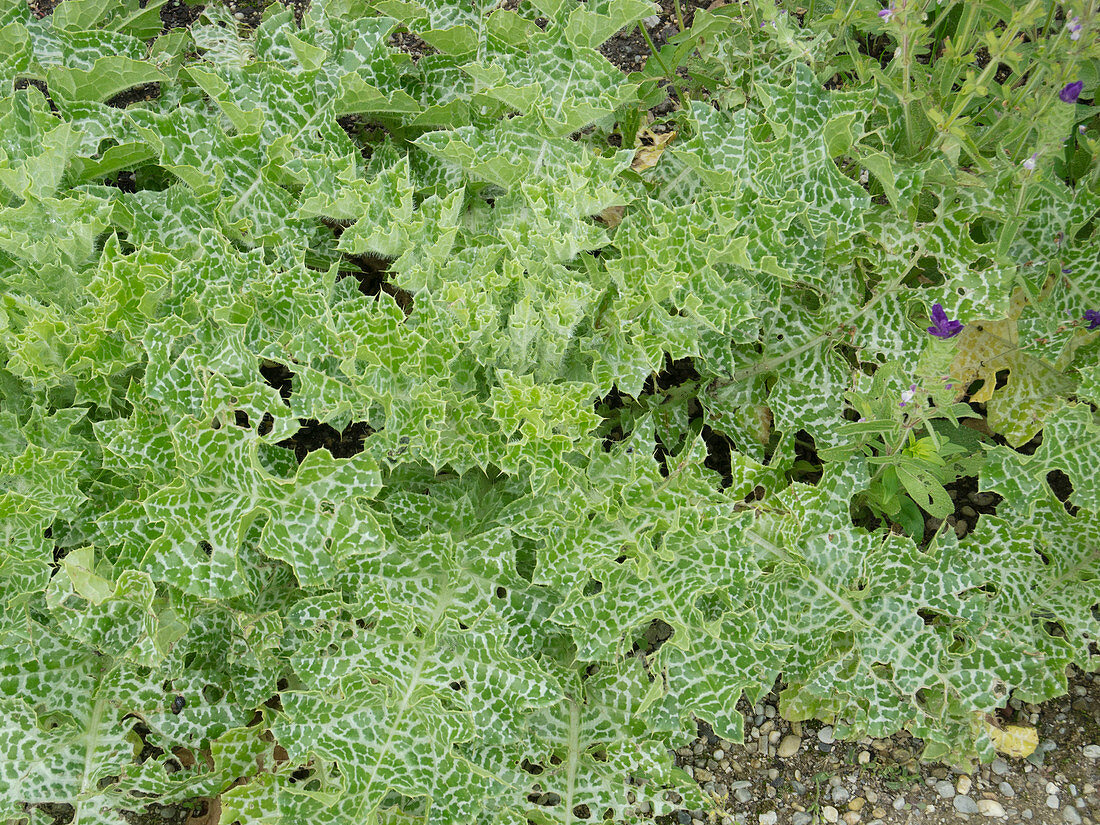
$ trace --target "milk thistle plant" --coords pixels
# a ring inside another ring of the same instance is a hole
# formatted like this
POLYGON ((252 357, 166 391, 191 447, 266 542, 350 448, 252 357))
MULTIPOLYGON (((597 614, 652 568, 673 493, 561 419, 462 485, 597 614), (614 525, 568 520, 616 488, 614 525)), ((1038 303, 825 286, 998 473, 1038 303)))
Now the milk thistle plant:
POLYGON ((706 802, 669 754, 694 738, 700 719, 733 742, 744 738, 738 700, 757 701, 779 682, 785 718, 828 720, 843 739, 912 732, 927 759, 966 765, 993 758, 996 713, 1013 697, 1034 703, 1065 693, 1067 668, 1100 666, 1100 487, 1093 446, 1100 437, 1100 203, 1097 9, 1085 3, 908 0, 880 9, 857 3, 738 3, 694 11, 645 63, 616 68, 599 47, 656 13, 649 0, 410 0, 313 0, 301 15, 274 2, 254 27, 209 2, 188 27, 163 30, 159 3, 66 1, 40 18, 21 0, 0 1, 0 822, 45 824, 54 805, 71 806, 75 822, 120 824, 147 807, 216 799, 224 825, 634 822, 706 802), (965 538, 943 526, 955 511, 950 491, 995 494, 965 538))

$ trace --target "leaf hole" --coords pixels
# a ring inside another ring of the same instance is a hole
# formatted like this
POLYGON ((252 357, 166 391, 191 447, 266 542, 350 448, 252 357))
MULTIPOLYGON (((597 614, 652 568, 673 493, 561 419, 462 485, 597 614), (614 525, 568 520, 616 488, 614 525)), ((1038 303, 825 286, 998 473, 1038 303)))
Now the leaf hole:
POLYGON ((603 588, 603 583, 596 579, 590 577, 582 591, 582 595, 586 597, 594 596, 600 593, 603 588))
POLYGON ((224 697, 225 693, 223 689, 215 685, 207 684, 202 688, 202 694, 204 701, 211 705, 215 705, 224 697))
POLYGON ((1071 516, 1075 517, 1080 509, 1071 503, 1070 499, 1074 492, 1074 488, 1068 475, 1058 468, 1047 473, 1046 478, 1047 483, 1066 511, 1071 516))
POLYGON ((591 816, 591 812, 587 804, 581 804, 576 806, 572 810, 573 816, 579 819, 589 819, 591 816))
POLYGON ((207 541, 203 540, 199 542, 199 548, 205 556, 212 557, 212 544, 207 541))
POLYGON ((508 594, 506 589, 502 586, 498 586, 495 590, 495 595, 497 599, 502 600, 506 599, 508 594))
POLYGON ((925 626, 934 626, 940 615, 930 610, 922 609, 918 609, 917 614, 922 620, 925 626))
POLYGON ((300 768, 291 773, 289 779, 290 783, 300 783, 309 779, 313 775, 313 770, 309 768, 300 768))
POLYGON ((532 763, 524 757, 520 765, 520 768, 529 774, 537 776, 544 772, 544 767, 538 764, 532 763))
POLYGON ((462 679, 464 680, 451 681, 448 686, 452 690, 458 692, 466 691, 468 686, 466 680, 462 679))
POLYGON ((1044 623, 1044 629, 1052 638, 1068 638, 1064 627, 1059 622, 1048 621, 1044 623))
POLYGON ((885 681, 892 681, 894 677, 894 670, 891 665, 879 662, 872 663, 872 671, 876 676, 885 681))

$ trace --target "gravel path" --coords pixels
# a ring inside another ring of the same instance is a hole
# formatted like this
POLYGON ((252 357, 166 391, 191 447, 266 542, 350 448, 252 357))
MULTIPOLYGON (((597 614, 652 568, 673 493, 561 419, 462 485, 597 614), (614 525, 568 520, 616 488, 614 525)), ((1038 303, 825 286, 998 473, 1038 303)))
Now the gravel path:
POLYGON ((1040 747, 1028 759, 999 758, 968 775, 939 764, 918 762, 923 743, 903 732, 889 738, 843 742, 835 740, 832 727, 814 723, 789 723, 777 716, 778 696, 775 691, 753 709, 744 700, 740 708, 745 716, 746 744, 739 746, 717 738, 705 725, 693 746, 681 748, 676 759, 716 801, 714 810, 680 811, 673 817, 658 817, 658 823, 722 825, 817 825, 821 823, 880 825, 938 825, 984 822, 1027 823, 1034 825, 1095 825, 1100 819, 1100 674, 1073 673, 1069 694, 1038 707, 1011 701, 1012 723, 1037 727, 1040 747))

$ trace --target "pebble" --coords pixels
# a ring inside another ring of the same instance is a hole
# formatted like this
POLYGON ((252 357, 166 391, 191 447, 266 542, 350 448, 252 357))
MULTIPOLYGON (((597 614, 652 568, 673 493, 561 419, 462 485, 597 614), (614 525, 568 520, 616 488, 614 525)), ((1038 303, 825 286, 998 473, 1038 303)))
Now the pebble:
POLYGON ((1003 807, 996 800, 988 799, 982 799, 977 802, 978 811, 985 817, 998 818, 1004 817, 1007 815, 1003 807))
POLYGON ((977 803, 969 796, 958 795, 954 797, 952 804, 959 813, 968 814, 978 813, 979 809, 977 803))
POLYGON ((959 776, 956 786, 956 792, 961 795, 967 795, 971 789, 972 785, 972 781, 970 777, 966 775, 959 776))
POLYGON ((784 736, 778 746, 777 755, 782 758, 788 758, 793 756, 798 752, 801 745, 801 738, 791 734, 784 736))
POLYGON ((817 737, 820 742, 824 744, 832 744, 835 740, 834 730, 832 726, 825 726, 820 729, 817 734, 817 737))
POLYGON ((845 804, 850 798, 850 794, 848 790, 841 786, 833 787, 830 795, 833 801, 838 804, 845 804))
POLYGON ((1010 798, 1015 796, 1015 791, 1011 785, 1006 781, 1002 781, 998 786, 998 789, 1002 795, 1010 798))
POLYGON ((868 750, 864 750, 859 753, 858 758, 858 763, 862 765, 867 765, 870 761, 870 754, 868 750))
POLYGON ((825 821, 831 823, 836 823, 839 819, 839 812, 834 806, 823 806, 821 813, 825 821))
POLYGON ((861 815, 858 813, 853 811, 849 811, 840 818, 848 825, 857 825, 861 819, 861 815))
POLYGON ((1090 744, 1083 747, 1082 752, 1085 757, 1093 760, 1100 759, 1100 745, 1090 744))
POLYGON ((940 780, 935 783, 934 788, 941 798, 946 799, 950 799, 955 796, 956 791, 953 785, 948 780, 940 780))
POLYGON ((1056 810, 1060 807, 1058 797, 1052 794, 1047 796, 1045 804, 1049 809, 1056 810))
POLYGON ((851 800, 848 804, 849 809, 852 811, 858 812, 862 810, 866 803, 866 800, 860 797, 856 797, 855 799, 851 800))
POLYGON ((735 790, 734 795, 739 803, 746 804, 752 801, 754 795, 747 788, 739 788, 735 790))
POLYGON ((1067 805, 1062 809, 1062 819, 1069 825, 1079 825, 1082 821, 1081 817, 1077 810, 1073 806, 1067 805))
POLYGON ((810 814, 803 812, 795 812, 791 818, 791 825, 811 825, 813 819, 810 814))
POLYGON ((725 753, 722 749, 718 749, 714 751, 712 756, 715 761, 720 761, 725 757, 725 753))
POLYGON ((1000 757, 996 757, 990 765, 991 770, 998 775, 1003 776, 1007 775, 1009 771, 1009 765, 1000 757))
POLYGON ((1050 795, 1055 795, 1059 793, 1059 787, 1052 782, 1047 782, 1045 789, 1046 793, 1050 795))
POLYGON ((900 811, 906 808, 908 804, 904 796, 899 796, 893 801, 892 806, 895 810, 900 811))
POLYGON ((653 28, 657 26, 660 22, 661 19, 659 14, 655 14, 648 17, 644 18, 642 22, 649 28, 653 28))
POLYGON ((761 813, 758 818, 759 824, 762 825, 776 825, 778 818, 778 814, 774 811, 770 811, 765 813, 761 813))

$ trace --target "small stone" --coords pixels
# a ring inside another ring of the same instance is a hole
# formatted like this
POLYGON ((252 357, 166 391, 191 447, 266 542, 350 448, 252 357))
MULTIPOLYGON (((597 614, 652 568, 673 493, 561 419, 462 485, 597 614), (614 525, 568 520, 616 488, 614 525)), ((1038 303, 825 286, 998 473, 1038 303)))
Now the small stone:
POLYGON ((779 778, 780 774, 779 769, 772 768, 767 771, 767 778, 774 781, 779 778))
POLYGON ((956 792, 954 787, 948 780, 940 780, 935 783, 934 788, 941 798, 946 799, 950 799, 954 797, 956 792))
POLYGON ((1047 782, 1045 788, 1046 793, 1050 795, 1055 795, 1059 793, 1059 787, 1052 782, 1047 782))
POLYGON ((971 789, 972 785, 972 781, 970 777, 966 775, 959 776, 956 786, 956 793, 963 795, 967 795, 971 789))
POLYGON ((878 801, 878 794, 873 790, 867 790, 865 794, 866 800, 873 805, 878 801))
POLYGON ((817 734, 817 737, 820 742, 824 744, 832 744, 835 740, 834 730, 832 726, 825 726, 820 729, 817 734))
POLYGON ((692 816, 686 811, 681 810, 676 813, 678 823, 681 825, 691 825, 692 816))
POLYGON ((1092 744, 1083 746, 1082 750, 1082 754, 1087 758, 1095 760, 1100 758, 1100 745, 1092 744))
POLYGON ((775 707, 771 705, 765 705, 764 712, 766 717, 770 719, 775 717, 776 713, 775 707))
POLYGON ((655 14, 648 17, 644 18, 642 22, 646 25, 647 28, 653 28, 657 26, 660 22, 660 15, 655 14))
POLYGON ((821 813, 825 821, 831 823, 836 823, 839 819, 839 812, 834 806, 823 806, 821 813))
POLYGON ((746 804, 752 801, 754 795, 747 788, 739 788, 735 790, 734 795, 739 803, 746 804))
POLYGON ((694 777, 698 782, 703 782, 712 781, 714 777, 710 771, 702 768, 695 768, 694 777))
POLYGON ((811 825, 813 819, 810 814, 803 812, 797 812, 792 815, 791 820, 791 825, 811 825))
POLYGON ((1006 813, 1003 807, 997 801, 990 799, 982 799, 977 802, 978 810, 984 817, 997 818, 1005 817, 1006 813))
POLYGON ((1003 776, 1007 775, 1009 771, 1009 765, 1000 757, 996 757, 990 765, 991 770, 998 775, 1003 776))
POLYGON ((1020 816, 1024 819, 1030 821, 1034 815, 1032 810, 1029 808, 1021 812, 1020 816))
POLYGON ((895 810, 900 811, 906 808, 908 804, 904 796, 899 796, 894 799, 892 806, 895 810))
POLYGON ((881 807, 876 807, 872 809, 871 815, 876 819, 881 819, 887 815, 887 810, 881 807))
POLYGON ((177 813, 176 809, 170 806, 161 806, 159 810, 159 814, 162 819, 169 820, 174 819, 177 813))
POLYGON ((952 804, 959 813, 968 814, 978 813, 979 811, 977 804, 971 797, 967 796, 958 795, 953 798, 952 804))
POLYGON ((782 758, 788 758, 793 756, 798 752, 801 745, 801 738, 792 734, 784 736, 778 747, 777 755, 782 758))
POLYGON ((901 763, 909 762, 907 761, 913 756, 906 748, 897 748, 891 751, 891 756, 896 762, 901 763))
POLYGON ((866 800, 861 797, 857 797, 851 800, 848 804, 850 810, 858 812, 862 810, 866 803, 866 800))
POLYGON ((1080 825, 1082 819, 1077 810, 1072 806, 1068 805, 1063 808, 1062 813, 1063 821, 1067 823, 1067 825, 1080 825))
POLYGON ((239 21, 244 19, 246 15, 242 12, 238 12, 233 13, 233 17, 239 21))
POLYGON ((850 794, 848 790, 841 786, 832 788, 830 795, 833 801, 838 804, 845 804, 850 798, 850 794))
POLYGON ((868 764, 870 761, 870 753, 866 750, 862 750, 858 755, 857 760, 859 764, 864 765, 868 764))
POLYGON ((1058 797, 1052 794, 1047 796, 1045 803, 1047 807, 1053 810, 1057 810, 1060 807, 1058 797))
POLYGON ((848 825, 856 825, 861 821, 861 816, 858 812, 849 811, 840 818, 848 825))
POLYGON ((998 789, 1002 795, 1010 798, 1015 796, 1015 791, 1011 785, 1006 781, 1003 781, 998 785, 998 789))
POLYGON ((761 813, 758 818, 760 825, 776 825, 778 818, 778 814, 774 811, 768 811, 770 812, 761 813))
POLYGON ((958 539, 964 538, 967 534, 970 527, 965 520, 959 519, 954 526, 954 530, 958 539))
POLYGON ((716 749, 712 756, 714 760, 719 762, 725 757, 725 752, 721 749, 716 749))

